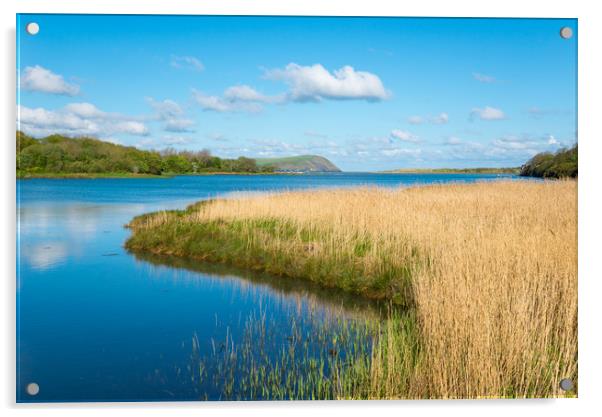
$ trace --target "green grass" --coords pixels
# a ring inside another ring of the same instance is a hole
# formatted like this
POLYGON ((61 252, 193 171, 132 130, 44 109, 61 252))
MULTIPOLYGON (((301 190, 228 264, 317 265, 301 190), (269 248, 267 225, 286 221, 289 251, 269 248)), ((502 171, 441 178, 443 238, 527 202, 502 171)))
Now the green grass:
MULTIPOLYGON (((399 305, 412 305, 410 266, 399 267, 384 257, 378 269, 367 268, 361 259, 375 243, 364 237, 358 237, 351 253, 334 253, 321 257, 311 256, 314 248, 326 246, 332 236, 327 230, 303 228, 291 222, 278 219, 243 220, 226 221, 218 220, 203 222, 180 221, 199 207, 194 205, 187 209, 164 212, 170 220, 154 227, 141 227, 154 213, 136 217, 128 226, 134 231, 124 246, 130 251, 182 257, 207 262, 223 264, 293 279, 306 279, 328 288, 336 288, 372 299, 387 300, 399 305), (294 242, 298 246, 275 251, 253 236, 260 236, 264 239, 283 242, 294 242)), ((418 253, 414 251, 414 264, 423 262, 418 253)))
POLYGON ((210 340, 211 354, 201 358, 199 345, 208 341, 200 341, 195 333, 192 339, 192 380, 203 387, 210 387, 211 391, 218 392, 220 400, 307 400, 411 398, 411 380, 421 356, 414 316, 410 313, 391 310, 387 319, 361 319, 301 317, 290 320, 290 330, 285 337, 270 330, 276 325, 265 313, 252 314, 245 322, 245 329, 241 340, 236 343, 227 331, 225 340, 210 340))

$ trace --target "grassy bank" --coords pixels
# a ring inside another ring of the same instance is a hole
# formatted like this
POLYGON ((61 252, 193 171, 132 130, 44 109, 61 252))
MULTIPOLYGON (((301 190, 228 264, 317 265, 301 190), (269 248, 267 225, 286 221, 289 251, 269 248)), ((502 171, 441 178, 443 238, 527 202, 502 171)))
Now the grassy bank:
POLYGON ((355 189, 299 191, 199 203, 181 211, 160 212, 137 217, 129 225, 133 232, 126 245, 129 250, 165 254, 229 264, 268 272, 285 277, 310 279, 321 284, 411 307, 416 330, 411 337, 393 325, 376 340, 376 346, 388 353, 381 360, 374 352, 369 359, 365 379, 350 397, 391 398, 539 397, 565 395, 558 387, 561 378, 577 378, 577 234, 576 181, 558 181, 541 183, 511 182, 429 186, 404 189, 359 188, 355 189), (394 340, 405 346, 411 338, 419 345, 419 357, 410 361, 397 358, 404 350, 394 340), (381 374, 382 361, 386 361, 386 375, 381 374))

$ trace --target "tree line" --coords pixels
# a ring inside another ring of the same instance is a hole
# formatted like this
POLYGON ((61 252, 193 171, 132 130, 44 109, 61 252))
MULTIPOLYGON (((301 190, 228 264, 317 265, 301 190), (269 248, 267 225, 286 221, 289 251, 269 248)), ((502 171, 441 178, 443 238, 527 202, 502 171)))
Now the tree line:
POLYGON ((259 167, 254 159, 241 156, 236 159, 227 159, 214 156, 206 149, 199 151, 178 151, 171 149, 160 151, 144 151, 131 146, 125 146, 87 137, 73 138, 55 134, 39 139, 34 138, 18 130, 16 134, 17 164, 17 173, 21 175, 32 174, 102 174, 106 173, 125 174, 148 174, 152 175, 175 174, 188 174, 209 172, 229 172, 252 173, 273 172, 273 167, 259 167))
POLYGON ((546 178, 574 178, 578 177, 578 147, 576 143, 571 149, 562 149, 555 153, 545 152, 537 154, 522 166, 520 172, 520 176, 528 176, 546 178))

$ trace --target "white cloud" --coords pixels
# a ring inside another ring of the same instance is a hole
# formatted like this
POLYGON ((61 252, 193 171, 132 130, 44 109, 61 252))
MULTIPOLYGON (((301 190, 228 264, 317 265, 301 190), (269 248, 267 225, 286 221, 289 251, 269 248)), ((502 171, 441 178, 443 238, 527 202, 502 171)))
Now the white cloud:
POLYGON ((143 123, 136 121, 123 121, 125 122, 120 122, 110 127, 114 132, 132 134, 130 135, 144 136, 149 134, 149 130, 147 128, 143 123))
POLYGON ((247 85, 238 85, 227 88, 224 93, 224 99, 231 102, 238 102, 236 101, 249 102, 272 103, 275 102, 280 101, 284 98, 280 96, 267 96, 260 93, 251 87, 247 85))
POLYGON ((408 123, 416 125, 424 123, 424 121, 425 121, 423 117, 416 115, 408 117, 408 123))
POLYGON ((84 136, 107 137, 119 133, 141 136, 149 135, 149 131, 145 124, 139 121, 121 114, 104 112, 89 103, 72 103, 60 109, 50 110, 42 108, 31 108, 24 106, 18 106, 17 122, 18 128, 28 134, 38 137, 57 133, 72 136, 84 136))
POLYGON ((107 113, 100 111, 97 107, 89 103, 84 102, 80 103, 71 103, 65 106, 66 110, 80 117, 87 118, 96 118, 105 117, 107 113))
POLYGON ((204 70, 204 66, 202 62, 198 59, 192 56, 172 56, 170 63, 172 67, 180 69, 190 69, 196 71, 200 71, 204 70))
POLYGON ((29 66, 24 69, 19 82, 20 88, 26 90, 51 94, 73 96, 78 94, 80 90, 78 85, 69 83, 64 80, 63 76, 56 74, 49 70, 38 65, 32 67, 29 66))
POLYGON ((484 83, 492 83, 496 81, 495 77, 475 72, 474 74, 473 72, 473 78, 478 81, 484 83))
POLYGON ((172 119, 165 122, 164 130, 170 132, 194 132, 194 128, 193 130, 192 127, 196 123, 192 120, 188 119, 172 119))
POLYGON ((161 101, 157 101, 151 97, 147 97, 146 100, 149 105, 156 111, 161 120, 165 120, 180 116, 185 112, 180 105, 176 102, 170 99, 166 99, 161 101))
POLYGON ((265 74, 265 79, 285 81, 289 86, 289 91, 275 95, 265 95, 247 85, 236 85, 227 88, 222 95, 211 95, 195 89, 192 90, 193 99, 203 110, 219 112, 260 112, 265 104, 282 104, 292 101, 319 101, 325 99, 337 99, 377 101, 388 98, 390 94, 376 75, 367 72, 355 71, 351 66, 346 66, 332 73, 332 74, 319 64, 311 66, 302 66, 292 63, 281 69, 268 70, 265 74))
POLYGON ((505 119, 505 115, 503 111, 499 109, 487 106, 483 108, 473 108, 471 112, 471 117, 476 117, 482 120, 500 120, 505 119))
POLYGON ((409 132, 395 129, 391 131, 391 137, 398 140, 406 142, 417 143, 419 142, 419 138, 411 133, 409 132))
POLYGON ((199 104, 204 110, 222 112, 227 112, 235 110, 233 105, 220 97, 207 95, 197 90, 193 90, 193 97, 197 104, 199 104))
POLYGON ((548 139, 548 145, 558 145, 561 143, 552 135, 550 135, 548 139))
POLYGON ((369 72, 357 71, 352 66, 345 66, 331 73, 321 65, 302 66, 295 63, 290 63, 283 69, 273 69, 265 72, 265 78, 273 80, 282 80, 289 85, 288 99, 295 101, 319 101, 323 99, 380 101, 390 97, 391 93, 386 90, 382 82, 378 76, 369 72))
POLYGON ((170 132, 193 132, 194 121, 184 117, 185 111, 177 102, 167 99, 160 101, 156 101, 151 97, 147 97, 146 100, 149 105, 156 111, 156 119, 164 122, 164 130, 170 132))
MULTIPOLYGON (((200 91, 193 89, 193 98, 198 105, 204 110, 208 111, 225 112, 237 112, 241 111, 248 112, 258 112, 262 110, 262 106, 258 103, 252 100, 241 100, 235 96, 240 93, 240 91, 236 92, 230 92, 230 98, 208 95, 200 91)), ((231 89, 228 89, 227 92, 231 89)))

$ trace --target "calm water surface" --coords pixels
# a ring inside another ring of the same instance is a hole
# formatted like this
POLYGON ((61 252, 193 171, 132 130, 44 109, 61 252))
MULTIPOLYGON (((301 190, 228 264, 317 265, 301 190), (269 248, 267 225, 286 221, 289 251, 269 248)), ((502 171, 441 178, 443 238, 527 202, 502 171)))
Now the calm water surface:
POLYGON ((197 200, 241 192, 320 187, 336 187, 369 184, 391 187, 453 181, 468 182, 515 178, 511 175, 423 174, 375 174, 336 173, 316 175, 267 176, 184 176, 167 179, 35 179, 18 181, 17 384, 17 400, 21 402, 42 401, 134 401, 220 399, 221 395, 210 382, 195 377, 195 357, 212 358, 225 342, 236 343, 242 339, 249 317, 266 317, 273 343, 269 349, 278 350, 288 342, 293 320, 309 340, 325 320, 344 321, 375 313, 375 305, 332 291, 322 290, 308 284, 170 259, 140 259, 124 250, 123 245, 129 233, 123 226, 135 215, 160 209, 181 208, 197 200), (41 389, 36 396, 27 395, 26 385, 36 382, 41 389))

